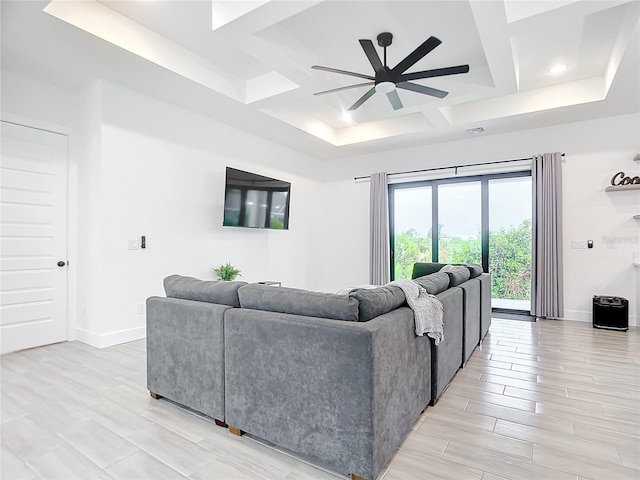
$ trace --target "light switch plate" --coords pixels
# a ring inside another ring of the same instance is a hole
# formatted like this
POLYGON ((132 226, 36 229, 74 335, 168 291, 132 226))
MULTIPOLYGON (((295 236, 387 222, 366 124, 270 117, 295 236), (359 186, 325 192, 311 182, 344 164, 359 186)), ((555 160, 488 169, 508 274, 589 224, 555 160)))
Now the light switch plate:
POLYGON ((587 240, 572 240, 571 243, 571 248, 574 249, 586 249, 588 248, 587 244, 587 240))
POLYGON ((137 250, 140 248, 138 239, 137 238, 135 239, 129 239, 128 242, 128 249, 131 250, 137 250))

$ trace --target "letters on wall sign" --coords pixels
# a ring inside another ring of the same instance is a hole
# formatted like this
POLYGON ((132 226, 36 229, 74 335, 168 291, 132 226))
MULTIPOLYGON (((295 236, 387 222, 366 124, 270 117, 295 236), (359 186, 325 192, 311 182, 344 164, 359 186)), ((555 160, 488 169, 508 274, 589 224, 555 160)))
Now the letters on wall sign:
POLYGON ((611 186, 619 186, 635 184, 640 184, 640 177, 638 176, 633 177, 625 176, 625 173, 621 171, 615 174, 611 179, 611 186))

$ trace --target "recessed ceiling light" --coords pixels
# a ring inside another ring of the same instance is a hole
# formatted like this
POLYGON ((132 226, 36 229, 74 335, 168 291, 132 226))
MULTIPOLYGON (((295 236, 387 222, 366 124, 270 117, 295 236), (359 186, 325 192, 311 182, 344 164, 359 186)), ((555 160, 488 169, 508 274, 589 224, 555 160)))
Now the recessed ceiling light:
POLYGON ((342 119, 347 122, 350 123, 352 122, 352 117, 349 111, 344 111, 342 114, 342 119))
POLYGON ((552 67, 548 70, 548 73, 552 75, 558 75, 563 73, 567 70, 567 66, 563 64, 559 64, 552 67))

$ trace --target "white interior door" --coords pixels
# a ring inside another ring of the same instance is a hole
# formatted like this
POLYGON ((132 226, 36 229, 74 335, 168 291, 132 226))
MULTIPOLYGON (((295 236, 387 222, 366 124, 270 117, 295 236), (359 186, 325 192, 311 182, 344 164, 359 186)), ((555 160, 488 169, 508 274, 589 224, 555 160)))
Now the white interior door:
POLYGON ((1 121, 0 168, 0 350, 3 353, 67 340, 67 184, 67 136, 9 123, 1 121))

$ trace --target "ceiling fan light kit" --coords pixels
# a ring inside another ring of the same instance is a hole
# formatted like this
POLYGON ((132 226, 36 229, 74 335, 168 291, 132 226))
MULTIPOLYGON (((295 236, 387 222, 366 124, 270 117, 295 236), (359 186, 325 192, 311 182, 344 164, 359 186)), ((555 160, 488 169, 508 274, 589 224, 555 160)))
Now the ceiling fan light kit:
POLYGON ((392 82, 388 81, 384 81, 375 85, 375 88, 376 92, 386 93, 390 93, 396 89, 396 84, 392 82))
POLYGON ((368 82, 342 87, 315 93, 316 96, 366 86, 372 87, 354 103, 348 110, 355 110, 377 92, 386 94, 394 110, 402 109, 403 105, 396 88, 398 88, 444 99, 448 92, 411 82, 411 80, 417 80, 465 73, 469 73, 469 65, 461 65, 410 73, 404 73, 439 45, 441 41, 435 37, 430 37, 402 60, 392 69, 387 66, 386 48, 392 44, 393 34, 384 31, 377 36, 378 45, 383 48, 383 62, 380 58, 371 40, 367 39, 360 39, 359 42, 375 73, 375 76, 315 65, 310 68, 324 71, 366 79, 368 82))

